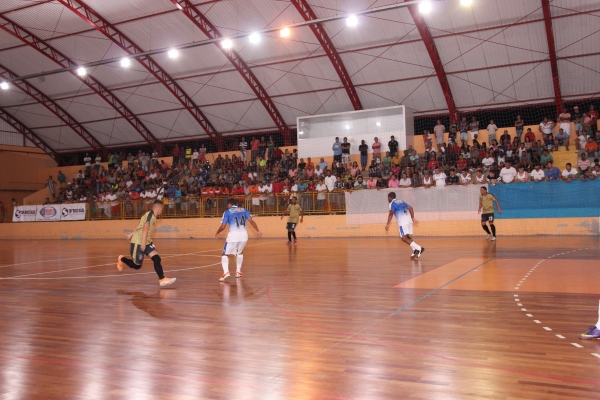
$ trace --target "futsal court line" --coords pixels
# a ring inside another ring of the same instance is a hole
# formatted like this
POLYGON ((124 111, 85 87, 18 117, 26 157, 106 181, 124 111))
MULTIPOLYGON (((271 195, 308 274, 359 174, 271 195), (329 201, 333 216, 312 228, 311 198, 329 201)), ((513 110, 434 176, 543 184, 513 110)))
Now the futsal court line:
MULTIPOLYGON (((127 276, 127 274, 101 275, 94 276, 72 277, 46 278, 29 278, 27 277, 56 273, 92 268, 110 265, 115 265, 114 261, 113 263, 109 263, 60 270, 48 271, 30 274, 26 274, 9 277, 0 277, 0 280, 41 280, 48 279, 46 280, 69 279, 83 279, 104 277, 127 276)), ((212 250, 207 250, 198 252, 184 253, 164 256, 163 258, 170 258, 193 255, 197 255, 210 252, 218 251, 221 249, 216 249, 212 250)), ((273 243, 278 241, 267 241, 247 246, 245 247, 253 247, 273 243)), ((137 275, 156 273, 152 271, 150 272, 145 272, 134 274, 137 275)), ((189 270, 187 269, 182 269, 178 270, 168 270, 171 272, 175 272, 189 270)), ((194 267, 190 269, 204 268, 202 267, 194 267)), ((211 266, 221 264, 219 263, 208 265, 211 266)))
MULTIPOLYGON (((464 360, 459 358, 437 354, 374 340, 357 335, 369 328, 374 326, 386 320, 390 317, 421 301, 478 268, 497 258, 498 255, 491 258, 480 265, 464 273, 405 306, 401 307, 386 317, 373 323, 367 327, 353 334, 328 327, 298 316, 277 304, 271 297, 271 289, 291 275, 291 273, 275 281, 267 288, 266 295, 268 300, 274 307, 290 317, 303 323, 334 334, 347 337, 342 340, 314 355, 302 361, 299 366, 317 357, 336 346, 345 342, 351 338, 379 346, 387 347, 406 352, 439 359, 447 361, 495 370, 557 381, 600 386, 600 382, 556 376, 521 370, 511 368, 485 364, 474 361, 464 360)), ((276 379, 288 372, 284 372, 270 379, 276 379)), ((507 253, 507 249, 502 253, 507 253)))
MULTIPOLYGON (((537 267, 541 266, 545 259, 541 259, 531 268, 519 282, 515 287, 515 290, 519 290, 521 285, 525 282, 528 277, 535 271, 537 267)), ((596 248, 581 248, 551 255, 546 258, 549 259, 555 258, 560 255, 564 255, 575 252, 579 251, 595 249, 596 248)), ((514 294, 515 300, 519 308, 522 304, 518 294, 514 294)), ((578 348, 583 348, 585 347, 578 343, 570 343, 573 347, 578 348)), ((560 334, 555 334, 556 337, 560 339, 566 339, 566 337, 560 334)), ((553 331, 553 329, 549 327, 541 327, 546 331, 553 331)), ((592 356, 600 358, 596 353, 590 353, 592 356)), ((543 324, 538 320, 532 320, 537 324, 543 324)), ((533 314, 527 314, 526 313, 527 317, 533 318, 533 314)), ((521 311, 528 311, 524 308, 521 308, 521 311)))

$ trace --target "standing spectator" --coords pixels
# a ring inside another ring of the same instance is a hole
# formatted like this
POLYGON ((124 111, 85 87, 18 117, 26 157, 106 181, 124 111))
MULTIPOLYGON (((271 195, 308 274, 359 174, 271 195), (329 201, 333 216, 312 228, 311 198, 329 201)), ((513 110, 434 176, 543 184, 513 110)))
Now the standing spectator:
POLYGON ((576 135, 583 132, 582 125, 582 119, 583 115, 580 113, 579 108, 578 106, 574 106, 573 111, 572 120, 575 125, 575 129, 576 135))
POLYGON ((552 162, 548 162, 547 164, 547 168, 545 172, 545 180, 559 180, 560 178, 561 173, 558 168, 554 167, 553 166, 552 162))
MULTIPOLYGON (((521 137, 523 133, 524 121, 521 117, 521 115, 517 115, 517 118, 514 125, 516 129, 516 138, 517 136, 519 142, 521 142, 521 137)), ((532 141, 535 140, 535 136, 532 140, 532 141)), ((530 129, 527 130, 530 131, 530 129)))
POLYGON ((66 177, 59 169, 58 173, 57 178, 59 184, 59 188, 61 189, 65 189, 67 185, 66 181, 66 177))
POLYGON ((196 166, 198 164, 199 160, 199 153, 198 149, 194 149, 192 155, 192 165, 196 166))
POLYGON ((87 152, 84 158, 84 162, 86 171, 91 171, 91 164, 92 160, 88 153, 87 152))
POLYGON ((385 177, 386 177, 389 175, 391 167, 392 159, 390 155, 390 152, 386 152, 386 154, 383 159, 382 164, 383 165, 382 172, 385 177))
POLYGON ((469 124, 467 121, 466 117, 463 117, 460 122, 458 126, 458 130, 460 131, 460 139, 463 145, 468 141, 468 134, 469 124))
POLYGON ((433 131, 434 131, 434 135, 436 139, 436 143, 438 151, 440 151, 440 146, 441 148, 442 143, 444 143, 444 137, 445 127, 442 123, 441 120, 438 119, 433 131))
POLYGON ((572 168, 572 164, 570 163, 566 163, 566 168, 562 171, 560 179, 567 182, 571 182, 572 180, 577 179, 578 174, 577 170, 572 168))
POLYGON ((207 149, 206 148, 204 143, 203 142, 199 150, 199 157, 198 155, 199 163, 200 165, 204 165, 206 162, 207 149))
POLYGON ((436 167, 433 175, 433 179, 435 183, 434 186, 437 187, 445 187, 446 185, 446 180, 447 176, 444 172, 440 172, 440 168, 436 167))
POLYGON ((327 191, 328 191, 327 187, 324 183, 323 179, 319 179, 315 189, 317 192, 317 209, 321 211, 325 211, 325 202, 327 198, 327 191))
POLYGON ((45 184, 44 188, 48 187, 50 194, 53 200, 54 201, 56 197, 56 187, 55 189, 56 182, 54 181, 52 176, 49 176, 49 177, 45 184))
POLYGON ((490 143, 496 140, 496 132, 498 128, 495 124, 493 120, 490 120, 490 122, 487 128, 488 132, 488 142, 490 143))
POLYGON ((394 154, 398 151, 399 145, 397 139, 396 141, 394 136, 391 136, 389 143, 388 141, 388 146, 389 154, 393 155, 394 154))
POLYGON ((260 157, 266 158, 267 144, 264 137, 264 136, 260 138, 259 151, 259 157, 260 157))
POLYGON ((350 163, 351 162, 351 158, 350 153, 351 145, 346 137, 343 138, 343 143, 341 144, 342 152, 342 163, 346 165, 350 163))
POLYGON ((361 165, 362 171, 365 171, 367 165, 368 157, 368 146, 365 141, 366 140, 362 140, 360 145, 359 146, 360 157, 361 161, 361 165))
POLYGON ((545 145, 549 150, 554 146, 552 135, 554 126, 554 123, 546 118, 544 118, 542 122, 540 124, 538 129, 543 136, 545 145), (550 148, 547 146, 551 146, 550 148))
POLYGON ((269 136, 267 144, 267 147, 268 159, 271 160, 275 148, 275 144, 273 140, 272 136, 269 136))
POLYGON ((503 183, 509 184, 514 183, 517 173, 516 169, 512 166, 510 161, 505 162, 505 166, 501 169, 500 174, 501 179, 503 183))
POLYGON ((472 120, 469 125, 469 128, 471 132, 471 137, 472 141, 473 141, 477 140, 478 136, 479 126, 479 120, 478 122, 475 116, 474 117, 473 115, 472 120))
MULTIPOLYGON (((568 137, 570 136, 571 130, 571 115, 566 108, 567 107, 563 107, 562 112, 559 116, 558 120, 560 124, 560 128, 564 131, 562 132, 567 135, 567 143, 568 143, 568 137)), ((567 145, 566 143, 567 150, 568 152, 568 144, 567 145)))
POLYGON ((381 163, 381 144, 376 136, 374 139, 374 142, 371 147, 372 147, 373 151, 373 159, 376 160, 377 165, 378 164, 381 163))
POLYGON ((100 154, 98 153, 95 158, 95 164, 94 169, 97 171, 99 171, 101 166, 102 159, 100 154))
MULTIPOLYGON (((174 148, 172 153, 173 157, 173 165, 177 165, 178 164, 180 160, 181 150, 178 144, 176 144, 174 148)), ((133 159, 130 161, 128 157, 128 164, 131 165, 133 164, 133 159)))
POLYGON ((456 143, 457 133, 458 128, 457 124, 451 123, 449 129, 448 138, 448 142, 451 143, 451 142, 456 143))
POLYGON ((595 109, 594 105, 590 105, 589 110, 584 117, 583 123, 583 127, 586 131, 588 136, 593 136, 593 132, 596 130, 597 126, 597 122, 599 117, 599 113, 595 109))
POLYGON ((242 137, 240 142, 239 143, 238 147, 240 152, 240 157, 241 161, 245 163, 246 161, 246 152, 248 147, 248 143, 246 141, 244 137, 242 137))
POLYGON ((260 145, 260 141, 258 138, 254 137, 253 137, 250 144, 251 148, 251 161, 254 161, 259 155, 260 145))
POLYGON ((339 142, 339 137, 336 137, 335 140, 334 144, 332 145, 333 155, 334 162, 341 162, 342 160, 342 148, 340 140, 339 142))

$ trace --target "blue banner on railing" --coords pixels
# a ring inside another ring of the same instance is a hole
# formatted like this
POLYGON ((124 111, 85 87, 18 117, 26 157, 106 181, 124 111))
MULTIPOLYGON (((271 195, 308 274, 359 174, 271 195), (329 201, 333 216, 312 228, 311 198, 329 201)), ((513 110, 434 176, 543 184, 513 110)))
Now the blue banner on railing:
POLYGON ((522 183, 489 185, 489 192, 499 200, 502 210, 502 214, 496 214, 497 219, 555 218, 590 217, 600 217, 600 178, 586 182, 578 181, 567 182, 561 181, 547 181, 536 183, 522 183))

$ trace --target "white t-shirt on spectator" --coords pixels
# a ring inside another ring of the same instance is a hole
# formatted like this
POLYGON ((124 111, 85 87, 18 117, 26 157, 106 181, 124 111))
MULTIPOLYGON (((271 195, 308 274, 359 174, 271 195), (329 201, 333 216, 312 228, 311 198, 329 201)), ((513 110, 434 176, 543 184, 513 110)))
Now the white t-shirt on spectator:
POLYGON ((315 189, 318 193, 317 196, 317 200, 325 200, 327 196, 326 193, 328 189, 326 185, 324 184, 317 184, 315 189))
POLYGON ((134 183, 130 180, 129 179, 126 183, 126 187, 129 188, 131 188, 133 184, 134 183))
POLYGON ((87 156, 89 157, 85 157, 84 160, 85 166, 87 167, 91 166, 91 161, 92 161, 91 157, 87 156))
POLYGON ((573 168, 571 168, 571 171, 569 171, 565 168, 562 172, 562 177, 565 178, 575 178, 577 175, 577 170, 573 168))
POLYGON ((496 125, 494 124, 489 124, 487 128, 488 132, 488 135, 491 136, 495 137, 497 129, 498 129, 496 125))
POLYGON ((548 135, 552 134, 553 128, 553 123, 549 121, 547 124, 541 123, 540 124, 540 128, 544 134, 548 135))
POLYGON ((442 172, 438 174, 435 173, 433 174, 433 178, 436 183, 436 187, 442 187, 446 186, 446 179, 447 177, 445 173, 443 172, 442 172))
POLYGON ((460 174, 459 173, 459 178, 461 183, 466 183, 471 181, 471 176, 468 172, 466 175, 460 174))
POLYGON ((114 194, 111 193, 105 196, 105 200, 107 200, 111 202, 110 204, 111 206, 115 206, 118 205, 117 196, 114 194))
POLYGON ((333 191, 335 188, 335 184, 337 180, 338 179, 334 176, 333 175, 325 177, 324 181, 326 186, 329 191, 333 191))
POLYGON ((489 167, 493 165, 495 161, 493 157, 485 157, 487 158, 483 158, 482 163, 485 167, 489 167))
POLYGON ((505 183, 509 183, 514 181, 517 173, 516 169, 513 167, 508 168, 504 167, 500 172, 500 176, 503 182, 505 183))
POLYGON ((400 179, 399 184, 399 186, 411 186, 411 182, 412 183, 410 178, 405 178, 407 179, 402 178, 404 179, 400 179))
POLYGON ((192 159, 194 160, 198 160, 199 156, 199 152, 198 151, 194 151, 192 155, 192 159))
POLYGON ((542 180, 545 176, 544 171, 540 169, 539 171, 535 169, 530 173, 530 175, 534 181, 537 180, 542 180))
POLYGON ((586 135, 582 133, 578 138, 580 145, 580 146, 582 149, 586 147, 585 146, 587 142, 587 135, 586 135))
POLYGON ((436 138, 443 138, 445 130, 445 126, 441 124, 440 125, 436 125, 434 128, 434 131, 436 138))

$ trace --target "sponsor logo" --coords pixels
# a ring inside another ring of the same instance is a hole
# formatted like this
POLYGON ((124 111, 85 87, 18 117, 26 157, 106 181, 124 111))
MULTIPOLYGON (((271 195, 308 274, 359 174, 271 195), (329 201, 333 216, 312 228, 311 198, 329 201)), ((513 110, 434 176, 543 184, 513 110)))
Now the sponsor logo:
POLYGON ((85 209, 83 208, 62 208, 61 213, 63 217, 67 217, 71 214, 85 214, 85 209))
POLYGON ((40 216, 44 218, 52 218, 56 216, 57 215, 57 211, 56 208, 48 206, 41 208, 39 211, 40 216))
POLYGON ((32 216, 36 215, 36 211, 27 209, 23 210, 18 208, 15 211, 15 217, 17 218, 21 218, 21 216, 23 216, 32 215, 32 216))

